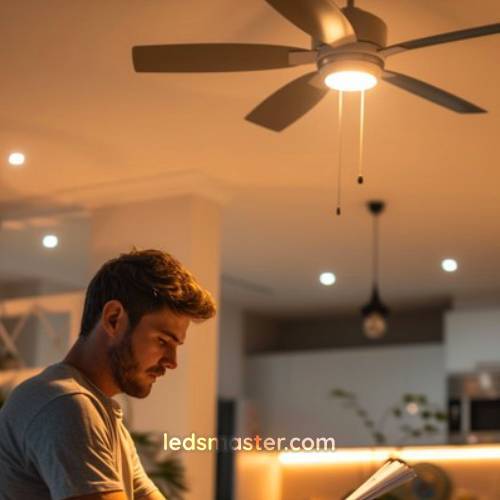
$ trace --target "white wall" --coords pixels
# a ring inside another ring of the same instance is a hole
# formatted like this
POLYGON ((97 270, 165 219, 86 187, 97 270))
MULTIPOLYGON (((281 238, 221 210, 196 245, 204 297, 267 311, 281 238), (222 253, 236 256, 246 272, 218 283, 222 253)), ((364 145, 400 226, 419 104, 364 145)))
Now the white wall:
MULTIPOLYGON (((364 349, 351 349, 304 353, 270 354, 249 357, 246 364, 246 383, 247 395, 257 401, 260 414, 262 433, 267 436, 301 437, 334 436, 338 446, 355 445, 366 445, 372 442, 370 436, 357 417, 343 407, 338 400, 334 400, 328 395, 332 388, 338 387, 355 392, 361 401, 376 421, 381 417, 385 409, 398 401, 403 393, 424 393, 432 401, 444 408, 445 400, 445 387, 444 346, 430 344, 364 349)), ((394 444, 398 443, 394 429, 388 428, 394 444)), ((426 442, 444 441, 444 432, 434 440, 427 438, 426 442)))
POLYGON ((500 308, 480 308, 476 309, 453 310, 446 313, 445 320, 446 367, 448 372, 473 371, 479 363, 495 363, 500 365, 500 308))

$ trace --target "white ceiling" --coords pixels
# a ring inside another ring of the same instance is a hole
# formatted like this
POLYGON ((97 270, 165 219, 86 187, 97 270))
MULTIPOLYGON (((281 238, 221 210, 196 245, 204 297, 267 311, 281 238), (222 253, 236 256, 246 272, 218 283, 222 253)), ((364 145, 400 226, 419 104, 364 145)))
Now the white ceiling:
MULTIPOLYGON (((355 184, 357 98, 349 95, 345 104, 346 120, 343 216, 335 217, 337 142, 336 96, 332 93, 298 123, 278 135, 242 120, 254 106, 286 82, 309 70, 301 68, 261 72, 214 75, 141 75, 133 73, 130 51, 133 44, 207 42, 264 42, 308 47, 309 39, 261 0, 166 1, 20 0, 0 3, 0 100, 0 158, 15 148, 28 153, 27 167, 13 171, 4 162, 0 167, 0 199, 7 215, 54 205, 55 212, 85 206, 83 193, 103 185, 115 185, 139 178, 154 179, 193 170, 229 188, 233 196, 224 209, 223 256, 224 290, 248 308, 278 311, 341 309, 359 305, 368 298, 370 282, 370 219, 363 205, 369 198, 385 199, 389 207, 381 222, 383 298, 392 305, 420 304, 500 290, 499 172, 500 144, 500 35, 412 51, 392 57, 386 66, 440 86, 489 110, 487 115, 461 116, 383 83, 368 94, 365 152, 366 185, 355 184), (438 265, 444 256, 455 256, 462 266, 456 275, 445 275, 438 265), (334 287, 324 288, 316 281, 320 271, 333 270, 339 279, 334 287), (33 197, 43 200, 33 206, 33 197)), ((359 0, 358 6, 381 16, 389 25, 389 43, 500 21, 500 3, 496 0, 482 0, 479 4, 464 0, 359 0)), ((21 241, 26 262, 38 262, 39 247, 26 245, 33 230, 22 237, 4 229, 1 243, 11 256, 21 241)), ((61 249, 53 264, 81 262, 82 245, 73 243, 68 250, 61 249)), ((61 226, 70 241, 77 232, 74 220, 61 226)))

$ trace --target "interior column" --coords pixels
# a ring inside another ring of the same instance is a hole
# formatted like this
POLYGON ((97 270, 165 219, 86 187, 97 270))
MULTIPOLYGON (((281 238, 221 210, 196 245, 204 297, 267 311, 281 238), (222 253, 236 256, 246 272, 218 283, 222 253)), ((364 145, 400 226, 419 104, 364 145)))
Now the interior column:
MULTIPOLYGON (((190 269, 203 286, 209 290, 218 303, 220 271, 220 207, 218 203, 198 196, 187 195, 158 200, 137 202, 119 206, 95 209, 92 213, 90 245, 92 274, 108 259, 129 251, 135 246, 139 249, 156 248, 169 252, 190 269)), ((187 437, 193 432, 200 436, 216 436, 217 330, 217 318, 203 323, 191 325, 185 344, 178 351, 178 367, 156 381, 149 396, 142 400, 129 398, 131 414, 129 418, 131 430, 152 432, 162 437, 164 432, 171 436, 187 437)), ((215 452, 192 452, 181 452, 182 461, 186 468, 189 491, 186 500, 206 500, 213 497, 214 482, 215 452)))

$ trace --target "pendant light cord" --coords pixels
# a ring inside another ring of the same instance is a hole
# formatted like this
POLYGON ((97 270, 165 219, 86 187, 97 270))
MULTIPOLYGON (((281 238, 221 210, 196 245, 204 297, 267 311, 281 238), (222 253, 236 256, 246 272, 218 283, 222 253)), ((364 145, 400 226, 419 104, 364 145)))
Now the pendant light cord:
POLYGON ((364 140, 364 133, 365 111, 365 92, 363 89, 360 96, 360 126, 359 145, 358 168, 358 177, 357 179, 359 184, 363 184, 364 180, 363 173, 363 162, 364 140))
POLYGON ((341 192, 342 170, 342 154, 343 132, 343 92, 339 90, 338 105, 339 124, 338 143, 338 161, 337 184, 337 205, 336 214, 341 216, 341 192))
POLYGON ((373 226, 373 264, 372 262, 373 268, 373 284, 374 288, 378 286, 379 270, 379 237, 378 230, 379 232, 378 219, 378 215, 374 215, 373 226))

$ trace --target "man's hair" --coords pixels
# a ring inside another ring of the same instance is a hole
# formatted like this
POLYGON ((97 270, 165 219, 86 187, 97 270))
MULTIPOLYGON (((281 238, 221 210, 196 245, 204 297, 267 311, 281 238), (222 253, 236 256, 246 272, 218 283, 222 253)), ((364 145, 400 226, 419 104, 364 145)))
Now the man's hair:
POLYGON ((174 313, 186 315, 195 320, 205 320, 215 315, 216 309, 214 300, 209 292, 201 287, 193 276, 181 263, 168 253, 153 249, 145 250, 133 250, 108 261, 104 264, 90 282, 87 289, 81 325, 80 336, 86 337, 95 327, 101 316, 104 305, 111 300, 117 300, 122 304, 128 315, 130 329, 134 328, 145 314, 168 308, 174 313))

